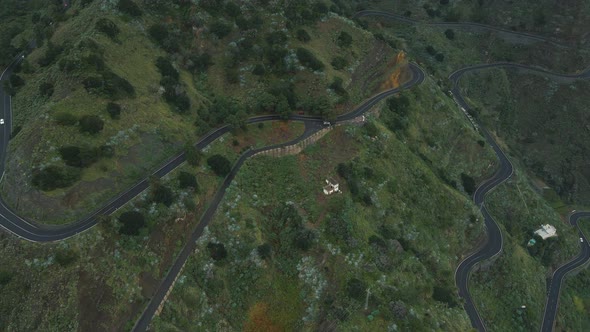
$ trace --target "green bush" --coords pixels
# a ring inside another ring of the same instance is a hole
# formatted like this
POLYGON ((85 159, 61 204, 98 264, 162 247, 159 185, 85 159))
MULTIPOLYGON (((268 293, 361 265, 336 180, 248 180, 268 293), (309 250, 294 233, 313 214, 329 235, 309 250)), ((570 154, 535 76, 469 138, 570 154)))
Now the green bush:
POLYGON ((33 186, 44 191, 48 191, 60 188, 68 187, 80 179, 80 172, 78 169, 70 167, 63 167, 55 165, 50 165, 45 168, 33 170, 32 182, 33 186))
POLYGON ((140 231, 146 224, 144 216, 140 212, 134 211, 123 212, 119 218, 119 222, 121 223, 121 227, 119 229, 119 233, 125 235, 139 235, 140 231))
POLYGON ((221 155, 217 154, 212 156, 207 159, 207 162, 209 166, 217 176, 221 176, 224 177, 230 173, 231 169, 231 163, 228 159, 221 155))
POLYGON ((177 178, 179 183, 179 187, 182 189, 191 188, 198 192, 199 188, 196 176, 188 172, 181 171, 178 176, 177 178))
POLYGON ((347 59, 341 56, 337 56, 332 59, 331 64, 334 69, 339 70, 343 69, 349 65, 347 64, 349 64, 347 59))
POLYGON ((66 267, 72 264, 77 261, 79 257, 77 252, 75 250, 69 249, 61 249, 56 252, 55 258, 56 262, 63 267, 66 267))
POLYGON ((48 82, 43 82, 39 87, 39 94, 45 97, 51 97, 54 92, 54 86, 53 84, 48 82))
POLYGON ((452 40, 455 38, 455 34, 453 30, 451 29, 446 29, 444 33, 447 39, 452 40))
POLYGON ((272 250, 271 244, 265 243, 260 245, 257 248, 257 252, 260 258, 263 259, 267 259, 271 258, 272 250))
POLYGON ((109 102, 107 105, 106 110, 109 115, 112 119, 120 119, 121 107, 120 105, 113 102, 109 102))
POLYGON ((190 70, 194 73, 202 73, 207 71, 208 67, 212 65, 213 63, 211 57, 208 53, 203 53, 199 55, 194 55, 190 56, 190 62, 188 66, 189 70, 190 70))
POLYGON ((366 290, 367 286, 366 283, 356 278, 351 278, 347 283, 347 293, 349 297, 358 300, 364 300, 364 299, 366 295, 366 290))
POLYGON ((202 157, 203 156, 201 151, 191 144, 186 144, 184 148, 184 152, 186 157, 186 161, 191 165, 193 166, 197 166, 200 164, 202 157))
POLYGON ((337 44, 339 47, 346 48, 350 47, 352 45, 353 39, 351 35, 344 31, 341 31, 337 38, 337 44))
POLYGON ((76 146, 64 146, 59 149, 59 152, 66 165, 74 167, 82 168, 87 167, 94 163, 98 160, 102 153, 100 148, 96 148, 84 147, 80 148, 76 146))
POLYGON ((304 48, 299 48, 296 50, 296 54, 299 61, 305 66, 315 71, 322 71, 324 68, 324 64, 318 59, 314 56, 312 52, 304 48))
POLYGON ((120 32, 120 30, 116 24, 112 21, 106 18, 101 18, 96 22, 95 27, 98 31, 103 33, 112 39, 115 39, 120 32))
POLYGON ((266 72, 266 71, 263 65, 261 64, 256 64, 252 72, 255 75, 259 76, 263 76, 266 72))
POLYGON ((104 122, 99 116, 95 115, 85 115, 79 120, 80 130, 83 132, 94 134, 98 133, 103 130, 104 124, 104 122))
POLYGON ((296 38, 300 41, 306 43, 310 41, 311 41, 311 37, 305 29, 298 29, 296 32, 296 38))
POLYGON ((228 24, 220 20, 217 20, 210 25, 210 29, 211 33, 215 34, 219 39, 221 39, 225 37, 231 33, 232 29, 232 27, 228 24))
POLYGON ((174 200, 174 195, 171 189, 168 187, 159 183, 153 185, 150 194, 152 202, 164 204, 165 206, 170 207, 174 200))
POLYGON ((227 257, 227 251, 225 247, 222 243, 217 243, 209 242, 207 246, 208 249, 211 257, 212 258, 216 261, 218 261, 222 260, 227 257))
POLYGON ((138 17, 142 15, 142 12, 140 8, 131 0, 119 0, 117 8, 118 8, 118 10, 124 13, 134 17, 138 17))
POLYGON ((77 124, 78 120, 78 118, 74 115, 68 112, 62 111, 58 112, 54 115, 54 119, 57 124, 67 126, 71 126, 77 124))
POLYGON ((2 269, 1 271, 0 269, 0 285, 7 285, 13 278, 13 273, 10 272, 10 271, 2 269))
POLYGON ((160 46, 162 46, 169 36, 168 30, 166 26, 162 24, 155 24, 151 26, 150 26, 148 30, 150 37, 154 39, 160 46))
POLYGON ((476 184, 474 179, 470 176, 462 172, 461 177, 463 187, 467 193, 471 196, 474 194, 476 188, 476 184))
POLYGON ((166 76, 170 77, 176 81, 178 81, 179 77, 179 75, 178 71, 177 71, 169 60, 161 56, 157 58, 156 62, 156 66, 160 72, 162 76, 166 76))

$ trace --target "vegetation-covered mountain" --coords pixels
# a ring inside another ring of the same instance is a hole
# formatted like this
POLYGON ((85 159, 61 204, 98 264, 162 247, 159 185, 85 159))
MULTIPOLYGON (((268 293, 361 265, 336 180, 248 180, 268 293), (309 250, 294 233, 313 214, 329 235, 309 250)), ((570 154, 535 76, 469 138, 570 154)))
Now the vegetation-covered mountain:
MULTIPOLYGON (((285 121, 245 126, 245 119, 253 115, 302 113, 331 119, 354 108, 365 98, 407 80, 406 62, 415 61, 429 74, 425 82, 373 108, 364 125, 341 125, 294 157, 253 157, 240 171, 152 327, 156 330, 469 330, 471 325, 456 291, 454 272, 458 263, 484 240, 481 214, 470 200, 476 184, 493 174, 497 163, 493 152, 448 95, 448 74, 470 64, 500 61, 523 62, 566 73, 581 69, 590 58, 586 48, 589 5, 584 1, 350 1, 284 0, 203 1, 116 0, 32 1, 0 0, 0 63, 7 64, 23 49, 27 56, 4 86, 13 96, 14 127, 1 189, 4 199, 22 215, 47 224, 68 224, 149 174, 171 156, 185 150, 188 161, 163 179, 150 178, 150 188, 112 216, 102 216, 99 226, 63 242, 44 245, 22 242, 3 232, 0 236, 0 330, 129 330, 153 294, 232 165, 244 150, 291 140, 303 132, 302 124, 285 121), (428 22, 474 21, 523 32, 534 32, 570 43, 574 47, 556 48, 553 44, 525 41, 488 31, 406 24, 379 18, 350 19, 361 9, 383 9, 428 22), (207 131, 227 123, 234 129, 201 152, 191 146, 207 131), (335 178, 344 193, 325 197, 321 190, 326 177, 335 178)), ((560 220, 573 204, 586 205, 588 194, 583 146, 585 126, 583 110, 585 82, 564 82, 502 70, 467 75, 459 84, 482 122, 506 147, 517 173, 488 197, 486 203, 502 228, 505 244, 501 256, 478 267, 471 278, 472 295, 488 328, 499 331, 539 329, 548 274, 578 251, 576 232, 560 220), (540 223, 556 225, 559 237, 529 248, 527 243, 540 223), (515 310, 526 303, 527 311, 515 310)), ((569 285, 563 292, 559 325, 568 330, 586 326, 590 297, 569 285)), ((588 285, 588 273, 579 274, 576 278, 576 285, 588 285)))

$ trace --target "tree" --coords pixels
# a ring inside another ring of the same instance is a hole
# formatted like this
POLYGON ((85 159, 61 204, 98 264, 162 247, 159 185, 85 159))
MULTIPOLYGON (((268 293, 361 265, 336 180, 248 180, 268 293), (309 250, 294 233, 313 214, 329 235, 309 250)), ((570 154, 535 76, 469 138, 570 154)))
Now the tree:
POLYGON ((158 182, 152 185, 151 192, 150 191, 151 200, 156 203, 163 203, 167 208, 171 206, 174 200, 174 194, 170 188, 158 182))
POLYGON ((122 224, 119 230, 120 234, 133 236, 134 235, 139 235, 140 230, 146 225, 144 216, 140 212, 134 211, 128 211, 121 214, 118 221, 122 224))
POLYGON ((331 64, 334 69, 339 70, 344 69, 347 65, 348 67, 348 60, 345 58, 341 56, 337 56, 332 59, 331 64))
POLYGON ((177 71, 169 60, 161 56, 157 58, 156 62, 156 66, 160 72, 162 76, 167 76, 171 78, 176 81, 178 81, 179 77, 179 75, 178 71, 177 71))
POLYGON ((241 9, 240 6, 235 3, 231 1, 229 1, 225 6, 225 11, 228 16, 234 18, 238 17, 241 13, 241 9))
POLYGON ((353 41, 353 40, 352 36, 348 33, 342 30, 337 38, 337 44, 339 47, 346 48, 350 47, 353 41))
POLYGON ((286 119, 288 118, 291 112, 287 99, 285 96, 281 95, 275 109, 275 112, 281 116, 281 118, 286 119))
POLYGON ((109 115, 112 119, 120 119, 121 107, 120 105, 113 102, 109 102, 107 105, 106 110, 109 115))
POLYGON ((103 33, 112 39, 115 39, 120 32, 120 30, 116 24, 112 21, 106 18, 101 18, 96 22, 95 27, 98 31, 103 33))
POLYGON ((221 176, 224 177, 228 175, 230 173, 231 169, 231 163, 228 159, 221 155, 217 154, 215 154, 207 159, 207 162, 209 166, 217 176, 221 176))
POLYGON ((117 8, 118 8, 118 10, 124 13, 134 17, 138 17, 142 15, 142 12, 140 8, 131 0, 119 0, 117 8))
POLYGON ((255 75, 259 76, 263 76, 266 72, 266 71, 263 65, 261 64, 256 64, 252 72, 255 75))
POLYGON ((228 24, 220 20, 217 20, 210 25, 210 29, 211 33, 215 34, 219 39, 221 39, 225 37, 231 33, 232 27, 228 24))
POLYGON ((42 96, 47 97, 51 97, 54 92, 54 88, 53 84, 48 82, 43 82, 39 87, 39 92, 42 96))
POLYGON ((358 300, 363 300, 366 294, 365 292, 367 287, 366 285, 367 284, 362 281, 356 278, 351 278, 347 283, 347 290, 348 296, 352 298, 358 300))
POLYGON ((312 52, 304 48, 299 48, 296 50, 296 54, 299 61, 305 66, 315 71, 322 71, 324 68, 324 64, 314 56, 312 52))
POLYGON ((257 247, 257 252, 260 258, 263 259, 269 259, 271 256, 272 252, 272 248, 270 244, 266 243, 262 244, 257 247))
POLYGON ((199 189, 198 183, 196 177, 192 174, 188 172, 181 171, 177 177, 179 184, 180 189, 193 188, 197 193, 199 189))
POLYGON ((32 185, 44 191, 49 191, 58 188, 63 188, 68 187, 80 179, 80 171, 74 168, 68 167, 63 167, 55 165, 51 165, 41 169, 37 169, 33 170, 32 185))
POLYGON ((212 258, 216 261, 219 261, 227 257, 227 251, 225 247, 222 243, 217 243, 209 242, 207 246, 208 249, 211 257, 212 258))
POLYGON ((54 116, 55 122, 60 125, 69 126, 74 125, 78 122, 78 118, 74 115, 70 113, 65 111, 57 112, 54 116))
POLYGON ((148 31, 149 35, 161 46, 165 44, 164 43, 168 37, 169 35, 168 30, 166 26, 162 24, 155 24, 149 27, 148 31))
POLYGON ((186 144, 184 148, 186 159, 189 164, 193 166, 197 166, 201 163, 202 155, 201 151, 191 144, 186 144))
POLYGON ((80 126, 80 130, 83 132, 86 132, 91 134, 95 134, 103 130, 104 125, 104 121, 98 116, 94 115, 86 115, 81 118, 79 122, 80 126))
POLYGON ((60 265, 63 267, 69 266, 70 265, 77 261, 79 257, 78 253, 75 250, 71 249, 58 249, 56 254, 55 257, 55 261, 60 265))
POLYGON ((467 193, 471 196, 474 194, 476 185, 475 182, 475 180, 470 176, 464 173, 462 173, 461 176, 463 187, 467 193))
POLYGON ((454 31, 452 29, 448 29, 444 32, 446 37, 446 38, 450 40, 453 40, 455 37, 454 31))
POLYGON ((296 32, 296 38, 300 41, 306 43, 310 41, 311 41, 311 37, 305 29, 298 29, 296 32))
POLYGON ((435 55, 435 59, 440 62, 444 61, 444 55, 442 53, 438 53, 435 55))

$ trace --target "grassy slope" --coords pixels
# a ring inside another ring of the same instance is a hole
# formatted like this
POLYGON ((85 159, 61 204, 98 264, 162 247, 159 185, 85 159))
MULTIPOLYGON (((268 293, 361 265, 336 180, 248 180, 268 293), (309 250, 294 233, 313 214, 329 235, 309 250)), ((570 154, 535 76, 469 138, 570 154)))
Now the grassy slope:
MULTIPOLYGON (((590 321, 588 313, 590 306, 590 295, 589 291, 590 275, 590 271, 587 267, 582 270, 571 274, 564 281, 560 297, 559 308, 556 320, 556 329, 566 331, 582 331, 590 328, 590 321)), ((585 235, 590 234, 590 223, 588 219, 581 219, 579 223, 585 235)))
MULTIPOLYGON (((109 219, 81 235, 56 244, 39 245, 21 241, 8 234, 0 235, 0 247, 3 253, 0 258, 0 330, 93 330, 97 328, 105 330, 120 330, 128 328, 152 294, 169 267, 213 195, 220 180, 205 166, 194 167, 184 164, 161 181, 164 185, 172 188, 176 200, 170 208, 152 203, 147 192, 139 196, 109 219), (145 215, 147 226, 137 237, 121 236, 117 231, 120 225, 116 219, 120 213, 134 209, 145 215), (176 178, 181 170, 196 175, 200 189, 197 195, 179 188, 176 178)), ((261 127, 251 125, 247 133, 240 132, 235 136, 240 142, 252 144, 277 144, 291 139, 303 131, 301 124, 276 122, 261 127)), ((241 147, 233 145, 232 135, 213 144, 217 147, 204 153, 204 159, 215 153, 220 153, 231 159, 241 147)))
POLYGON ((477 213, 467 197, 449 186, 436 176, 440 168, 454 179, 461 170, 480 176, 486 173, 493 158, 489 149, 482 149, 477 143, 478 136, 468 127, 466 120, 429 79, 425 84, 411 93, 411 127, 404 133, 395 134, 380 125, 376 141, 368 137, 363 129, 356 127, 339 128, 297 156, 274 159, 267 157, 257 158, 247 163, 232 185, 206 236, 199 241, 200 250, 189 262, 161 316, 154 323, 157 329, 198 330, 204 328, 248 328, 252 320, 287 330, 325 328, 382 330, 395 325, 405 329, 427 328, 453 330, 469 329, 469 322, 460 306, 448 307, 432 298, 433 286, 448 289, 453 295, 454 283, 453 271, 462 253, 470 252, 482 232, 481 224, 474 223, 477 213), (318 241, 309 252, 293 252, 292 264, 276 259, 262 263, 256 254, 255 247, 269 240, 262 228, 269 220, 269 210, 286 202, 294 204, 308 226, 318 232, 318 241), (352 160, 359 169, 368 168, 373 176, 361 179, 362 186, 370 191, 372 206, 366 206, 352 199, 347 183, 336 175, 336 164, 352 160), (401 252, 391 251, 384 256, 367 243, 372 234, 387 239, 381 228, 382 224, 392 230, 394 240, 404 245, 401 252), (347 297, 346 284, 353 276, 366 282, 372 293, 368 309, 364 310, 364 301, 347 297), (328 176, 337 177, 345 194, 326 197, 320 191, 323 179, 328 176), (222 242, 228 250, 228 259, 214 264, 205 245, 210 242, 222 242), (350 239, 343 241, 334 236, 338 232, 330 222, 332 218, 342 219, 350 230, 350 239), (389 310, 389 302, 401 300, 408 311, 407 317, 397 317, 389 310), (391 270, 379 270, 379 259, 397 266, 391 270), (333 317, 343 310, 349 314, 347 320, 339 321, 333 317), (433 167, 429 160, 444 160, 433 167), (451 141, 455 144, 438 144, 442 141, 451 141))

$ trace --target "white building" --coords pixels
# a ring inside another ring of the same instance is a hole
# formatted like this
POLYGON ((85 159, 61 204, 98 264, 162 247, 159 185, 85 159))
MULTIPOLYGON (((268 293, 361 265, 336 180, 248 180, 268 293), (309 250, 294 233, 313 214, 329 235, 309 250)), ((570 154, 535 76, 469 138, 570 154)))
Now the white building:
POLYGON ((549 224, 546 224, 541 226, 541 228, 535 231, 534 234, 538 235, 544 240, 551 237, 557 236, 557 235, 555 227, 549 224))
POLYGON ((327 186, 324 186, 323 191, 325 195, 330 195, 335 192, 339 192, 339 184, 332 179, 325 179, 327 186))

